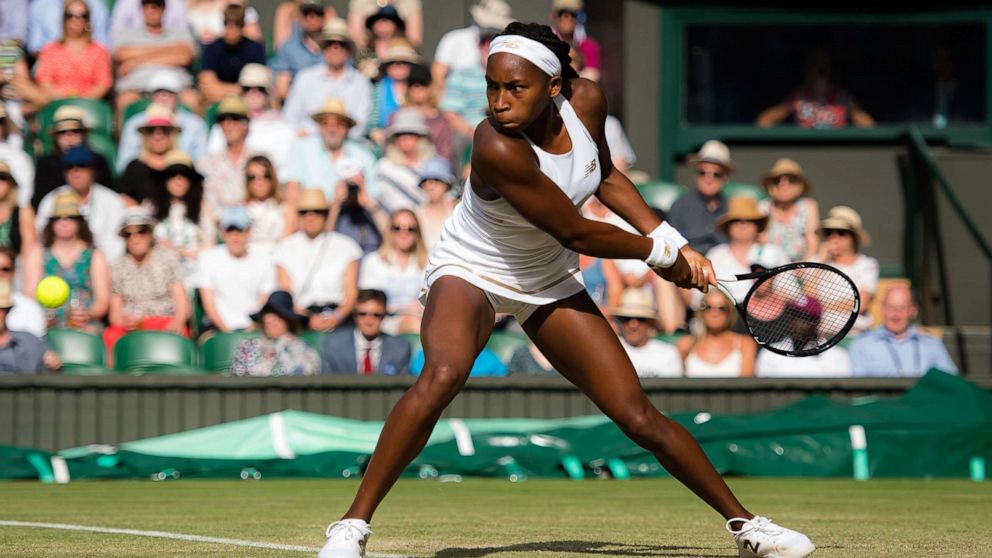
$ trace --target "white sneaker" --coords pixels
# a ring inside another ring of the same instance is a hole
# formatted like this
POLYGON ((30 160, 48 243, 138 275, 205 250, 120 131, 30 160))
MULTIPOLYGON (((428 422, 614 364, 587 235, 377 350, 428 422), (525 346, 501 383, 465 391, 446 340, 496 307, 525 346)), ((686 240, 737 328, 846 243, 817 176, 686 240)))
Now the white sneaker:
POLYGON ((344 519, 329 525, 326 531, 327 541, 319 553, 317 558, 365 558, 365 546, 372 532, 369 524, 363 520, 357 519, 344 519))
POLYGON ((726 528, 733 536, 738 546, 740 558, 804 558, 811 555, 815 551, 815 547, 808 537, 798 532, 777 525, 767 518, 756 516, 751 519, 736 518, 729 520, 726 524, 726 528), (730 525, 736 522, 742 522, 740 530, 734 530, 730 525))

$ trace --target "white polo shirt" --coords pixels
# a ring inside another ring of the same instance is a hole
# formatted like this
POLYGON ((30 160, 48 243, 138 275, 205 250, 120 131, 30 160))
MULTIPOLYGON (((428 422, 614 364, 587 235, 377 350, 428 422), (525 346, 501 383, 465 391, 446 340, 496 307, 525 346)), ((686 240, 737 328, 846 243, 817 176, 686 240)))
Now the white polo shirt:
POLYGON ((678 351, 673 345, 654 339, 649 339, 646 344, 640 347, 629 345, 621 336, 620 341, 627 353, 639 377, 681 377, 683 373, 683 366, 681 357, 678 351))
POLYGON ((362 258, 363 252, 360 246, 351 238, 337 232, 325 232, 312 239, 300 231, 281 241, 277 246, 275 252, 275 263, 288 273, 291 281, 293 298, 296 305, 303 308, 317 304, 342 304, 345 295, 344 274, 349 264, 362 258))
POLYGON ((194 287, 212 289, 217 310, 225 325, 232 329, 243 329, 251 324, 250 314, 256 312, 261 306, 265 296, 272 292, 276 286, 275 267, 271 258, 263 253, 254 253, 250 250, 243 256, 239 258, 232 256, 227 247, 223 245, 210 248, 199 256, 194 281, 194 287))

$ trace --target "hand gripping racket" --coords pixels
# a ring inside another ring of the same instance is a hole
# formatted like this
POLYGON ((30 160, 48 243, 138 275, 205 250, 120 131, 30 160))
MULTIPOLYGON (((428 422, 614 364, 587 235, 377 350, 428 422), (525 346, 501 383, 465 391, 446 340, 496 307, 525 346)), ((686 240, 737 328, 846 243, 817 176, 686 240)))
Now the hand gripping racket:
POLYGON ((719 288, 734 304, 752 336, 760 346, 782 355, 799 357, 816 355, 837 344, 850 331, 860 313, 860 296, 852 280, 836 268, 821 263, 799 262, 757 272, 717 278, 719 288), (754 281, 743 301, 738 301, 722 283, 737 281, 754 281))

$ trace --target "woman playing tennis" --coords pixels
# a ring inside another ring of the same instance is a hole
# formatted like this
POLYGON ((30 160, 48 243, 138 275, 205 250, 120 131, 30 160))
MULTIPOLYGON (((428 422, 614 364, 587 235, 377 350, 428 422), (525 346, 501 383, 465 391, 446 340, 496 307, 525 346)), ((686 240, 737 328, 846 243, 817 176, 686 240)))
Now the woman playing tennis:
POLYGON ((474 137, 471 174, 462 201, 447 222, 427 265, 422 340, 426 361, 422 374, 390 412, 353 504, 341 520, 328 526, 326 543, 318 558, 363 558, 371 530, 368 521, 402 472, 423 448, 443 410, 462 388, 476 357, 489 338, 496 313, 513 314, 543 354, 634 441, 654 454, 667 470, 724 517, 743 557, 799 558, 814 552, 809 538, 748 512, 736 499, 691 435, 680 425, 660 414, 645 396, 634 369, 611 326, 585 292, 578 267, 578 253, 604 258, 644 260, 662 277, 684 288, 706 289, 716 281, 710 262, 689 247, 673 228, 660 222, 627 178, 612 167, 603 129, 608 107, 603 93, 596 83, 578 77, 570 67, 569 46, 544 25, 513 23, 491 43, 486 73, 490 118, 478 125, 474 137), (643 236, 583 218, 577 208, 593 195, 641 232, 643 236))

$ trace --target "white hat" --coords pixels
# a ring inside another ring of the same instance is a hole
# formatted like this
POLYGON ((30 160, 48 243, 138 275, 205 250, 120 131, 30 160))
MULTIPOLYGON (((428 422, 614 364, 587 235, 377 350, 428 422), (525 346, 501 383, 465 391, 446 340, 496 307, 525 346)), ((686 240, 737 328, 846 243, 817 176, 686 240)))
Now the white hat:
POLYGON ((479 4, 470 8, 470 12, 477 25, 483 29, 497 29, 502 30, 510 23, 514 21, 511 16, 512 9, 508 3, 503 0, 481 0, 479 4))
POLYGON ((730 151, 727 145, 722 142, 715 140, 709 140, 704 143, 699 152, 689 157, 688 162, 694 165, 703 162, 716 164, 724 167, 731 174, 736 170, 736 163, 730 157, 730 151))
POLYGON ((415 134, 421 136, 428 136, 430 132, 424 117, 418 110, 410 108, 398 109, 394 114, 392 123, 386 130, 388 139, 398 134, 415 134))
POLYGON ((169 71, 159 71, 149 80, 146 92, 153 93, 160 90, 169 91, 176 94, 180 93, 183 89, 183 85, 180 79, 175 72, 169 71))
POLYGON ((259 87, 268 88, 271 83, 271 71, 264 65, 256 63, 249 63, 244 66, 239 74, 238 83, 241 87, 259 87))

